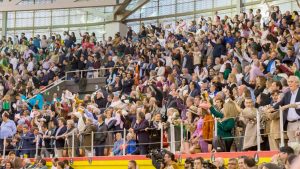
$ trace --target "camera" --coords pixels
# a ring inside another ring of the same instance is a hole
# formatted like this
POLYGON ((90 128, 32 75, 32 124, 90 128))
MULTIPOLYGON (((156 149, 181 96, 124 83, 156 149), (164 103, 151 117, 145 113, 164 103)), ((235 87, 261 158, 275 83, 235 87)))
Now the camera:
POLYGON ((159 169, 162 162, 163 164, 164 162, 164 157, 167 151, 168 150, 160 149, 152 149, 154 150, 150 150, 150 151, 146 156, 146 158, 148 158, 152 160, 152 164, 155 168, 159 169))
POLYGON ((202 165, 203 169, 217 169, 217 167, 209 161, 203 161, 202 165))

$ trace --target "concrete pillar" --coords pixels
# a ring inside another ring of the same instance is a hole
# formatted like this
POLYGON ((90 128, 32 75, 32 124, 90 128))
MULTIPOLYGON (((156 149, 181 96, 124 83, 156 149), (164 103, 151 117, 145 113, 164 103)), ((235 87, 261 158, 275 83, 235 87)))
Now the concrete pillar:
POLYGON ((238 14, 242 12, 242 0, 236 0, 236 10, 238 14))
POLYGON ((7 13, 9 12, 5 11, 3 12, 2 13, 2 36, 7 36, 7 13))
POLYGON ((120 32, 120 34, 122 37, 126 36, 127 32, 128 28, 127 30, 127 25, 123 23, 119 22, 111 22, 113 23, 109 23, 105 25, 105 40, 107 40, 110 35, 113 39, 114 37, 114 35, 118 32, 120 32))

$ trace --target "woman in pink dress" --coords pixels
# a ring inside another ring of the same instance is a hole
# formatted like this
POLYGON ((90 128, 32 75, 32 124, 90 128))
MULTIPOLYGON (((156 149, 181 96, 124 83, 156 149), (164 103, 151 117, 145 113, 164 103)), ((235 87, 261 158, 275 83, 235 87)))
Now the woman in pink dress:
POLYGON ((195 151, 198 145, 199 147, 200 145, 201 152, 208 152, 208 146, 207 142, 205 142, 202 136, 203 130, 202 131, 203 127, 203 122, 204 124, 202 113, 202 108, 198 108, 199 120, 198 118, 196 129, 193 134, 191 139, 191 143, 196 143, 192 145, 194 146, 191 146, 190 151, 192 154, 197 152, 195 152, 195 151))

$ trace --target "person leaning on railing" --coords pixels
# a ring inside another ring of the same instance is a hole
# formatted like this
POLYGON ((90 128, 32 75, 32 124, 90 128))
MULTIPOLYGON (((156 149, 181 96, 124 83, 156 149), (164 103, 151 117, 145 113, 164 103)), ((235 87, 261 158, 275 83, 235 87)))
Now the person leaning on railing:
POLYGON ((288 85, 290 89, 290 91, 286 92, 281 100, 272 107, 275 109, 279 109, 280 106, 282 106, 281 108, 283 112, 283 117, 284 131, 287 131, 288 138, 289 140, 289 144, 294 142, 298 142, 299 136, 295 136, 300 124, 300 111, 299 107, 300 97, 299 91, 300 82, 299 78, 296 76, 290 76, 288 79, 288 85))
MULTIPOLYGON (((235 102, 234 104, 234 101, 230 100, 224 104, 223 112, 222 113, 217 111, 211 104, 210 102, 206 103, 209 105, 207 105, 211 113, 212 114, 217 118, 221 118, 218 120, 217 129, 217 135, 223 142, 224 140, 225 149, 222 151, 230 152, 231 146, 233 142, 233 138, 232 131, 235 126, 235 119, 237 116, 239 112, 239 111, 235 102)), ((216 148, 218 147, 213 147, 216 148)))

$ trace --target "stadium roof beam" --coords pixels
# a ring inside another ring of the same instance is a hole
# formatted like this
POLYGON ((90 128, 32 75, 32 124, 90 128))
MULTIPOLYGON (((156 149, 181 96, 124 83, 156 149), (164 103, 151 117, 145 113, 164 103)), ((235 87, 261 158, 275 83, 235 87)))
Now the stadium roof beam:
POLYGON ((124 7, 121 7, 124 9, 118 13, 115 13, 116 15, 117 20, 122 21, 123 21, 129 16, 144 5, 150 1, 148 0, 131 0, 131 2, 124 7))
POLYGON ((115 15, 121 14, 132 1, 133 0, 123 0, 125 1, 121 4, 123 5, 120 5, 115 8, 113 14, 114 12, 114 16, 115 15))
POLYGON ((103 6, 113 6, 122 5, 125 0, 54 0, 50 2, 52 3, 41 4, 43 3, 21 4, 22 0, 3 0, 0 4, 0 11, 17 11, 36 10, 55 9, 74 8, 96 7, 103 6))

